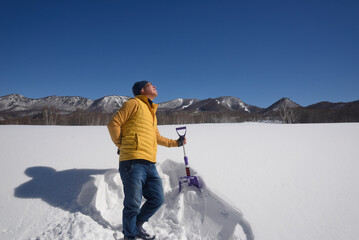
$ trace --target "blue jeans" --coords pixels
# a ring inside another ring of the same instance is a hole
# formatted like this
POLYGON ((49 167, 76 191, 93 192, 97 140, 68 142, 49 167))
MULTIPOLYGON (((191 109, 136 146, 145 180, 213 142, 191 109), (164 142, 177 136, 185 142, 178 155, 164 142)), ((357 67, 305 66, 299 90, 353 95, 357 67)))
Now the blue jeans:
POLYGON ((150 163, 146 164, 140 163, 132 160, 120 162, 119 170, 123 185, 125 198, 124 198, 123 221, 123 231, 125 238, 129 238, 137 236, 138 232, 136 224, 138 222, 147 222, 150 217, 160 208, 164 201, 164 196, 161 178, 159 176, 155 164, 150 163), (146 199, 146 201, 141 208, 142 196, 146 199))

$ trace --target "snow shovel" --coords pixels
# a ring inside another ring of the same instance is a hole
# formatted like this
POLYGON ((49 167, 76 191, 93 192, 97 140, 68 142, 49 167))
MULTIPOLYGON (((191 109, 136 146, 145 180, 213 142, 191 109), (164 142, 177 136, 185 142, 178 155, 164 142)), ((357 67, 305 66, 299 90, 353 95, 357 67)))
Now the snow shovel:
MULTIPOLYGON (((185 147, 183 143, 184 159, 186 172, 186 176, 180 177, 179 178, 179 192, 181 192, 182 187, 182 183, 187 183, 188 185, 189 186, 193 186, 192 185, 196 187, 201 191, 201 185, 198 177, 196 176, 191 176, 190 171, 188 160, 188 157, 186 156, 185 147)), ((177 134, 181 137, 185 137, 186 133, 186 127, 178 127, 180 128, 176 128, 176 130, 177 134), (182 135, 179 131, 184 130, 184 132, 182 135)))

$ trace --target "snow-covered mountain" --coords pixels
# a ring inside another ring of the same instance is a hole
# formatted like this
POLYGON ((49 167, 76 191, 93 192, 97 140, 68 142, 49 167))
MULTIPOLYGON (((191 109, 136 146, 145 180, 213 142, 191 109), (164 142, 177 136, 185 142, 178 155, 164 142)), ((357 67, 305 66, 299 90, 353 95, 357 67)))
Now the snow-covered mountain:
POLYGON ((173 100, 162 103, 160 103, 158 109, 163 110, 183 110, 197 103, 201 101, 197 99, 185 99, 179 98, 174 100, 173 100))
POLYGON ((281 111, 285 108, 294 108, 301 107, 300 105, 292 101, 288 98, 282 98, 267 108, 266 107, 265 112, 269 112, 274 111, 274 112, 281 111))
POLYGON ((94 101, 92 103, 88 108, 87 110, 92 111, 108 113, 111 113, 118 109, 122 107, 123 103, 130 99, 130 97, 122 96, 107 96, 102 98, 101 98, 94 101))
POLYGON ((231 111, 242 112, 251 113, 252 111, 256 111, 261 108, 244 103, 241 99, 235 97, 225 96, 226 97, 210 98, 202 101, 189 107, 189 109, 191 109, 201 111, 217 111, 221 112, 226 111, 231 111))
POLYGON ((73 112, 79 109, 82 110, 95 111, 107 113, 110 113, 117 109, 121 107, 123 103, 129 99, 129 97, 119 96, 109 96, 98 99, 94 101, 86 98, 77 96, 73 97, 61 96, 51 96, 43 98, 35 99, 28 98, 18 94, 13 94, 1 97, 0 98, 0 112, 7 112, 28 114, 35 113, 41 111, 45 108, 56 108, 60 113, 65 114, 73 112))
POLYGON ((88 108, 92 103, 92 101, 86 98, 80 97, 72 97, 52 96, 36 99, 31 99, 18 94, 8 95, 0 98, 0 111, 15 112, 33 112, 40 111, 47 106, 47 108, 54 107, 62 113, 69 113, 74 111, 78 109, 82 109, 84 110, 88 108))
POLYGON ((210 111, 217 112, 233 111, 238 112, 245 112, 250 113, 259 111, 261 108, 244 103, 241 99, 235 97, 225 96, 223 97, 213 98, 209 98, 204 100, 192 99, 178 99, 163 103, 159 104, 159 109, 164 111, 181 110, 190 110, 198 112, 202 112, 202 111, 206 112, 210 111))

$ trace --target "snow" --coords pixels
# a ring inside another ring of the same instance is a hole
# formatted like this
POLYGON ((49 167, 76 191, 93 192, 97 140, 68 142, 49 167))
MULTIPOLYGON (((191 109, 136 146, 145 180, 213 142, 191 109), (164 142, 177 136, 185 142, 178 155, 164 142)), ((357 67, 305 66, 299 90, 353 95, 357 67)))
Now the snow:
MULTIPOLYGON (((356 225, 359 221, 359 190, 357 186, 359 179, 359 147, 359 123, 290 125, 253 123, 235 124, 214 124, 188 125, 186 150, 193 174, 197 175, 205 185, 200 193, 196 188, 186 186, 178 193, 178 177, 185 175, 182 148, 158 148, 158 170, 162 178, 165 192, 165 204, 144 227, 157 235, 157 239, 253 239, 278 240, 357 239, 359 231, 356 225)), ((0 194, 0 239, 8 240, 17 239, 122 239, 121 224, 123 194, 121 181, 117 170, 118 160, 115 148, 105 127, 15 126, 0 126, 0 157, 2 165, 0 169, 0 185, 2 190, 0 194)), ((177 138, 174 126, 158 126, 162 135, 173 139, 177 138)))
POLYGON ((171 101, 170 101, 162 103, 159 104, 158 108, 162 108, 165 109, 165 108, 174 109, 179 107, 183 104, 184 100, 185 99, 179 98, 171 101))
POLYGON ((120 108, 124 103, 125 102, 130 99, 130 97, 122 96, 107 96, 93 101, 92 102, 87 109, 93 111, 101 111, 107 113, 111 113, 120 108))
POLYGON ((182 106, 182 110, 183 109, 187 108, 192 105, 194 101, 193 100, 189 100, 191 101, 186 105, 182 106))
POLYGON ((239 103, 242 108, 247 112, 250 112, 248 108, 245 106, 243 102, 241 102, 239 103))
MULTIPOLYGON (((247 112, 250 112, 247 106, 241 99, 234 97, 221 97, 222 101, 221 104, 229 109, 237 111, 240 109, 242 109, 247 112)), ((219 100, 216 100, 218 104, 220 104, 219 100)))

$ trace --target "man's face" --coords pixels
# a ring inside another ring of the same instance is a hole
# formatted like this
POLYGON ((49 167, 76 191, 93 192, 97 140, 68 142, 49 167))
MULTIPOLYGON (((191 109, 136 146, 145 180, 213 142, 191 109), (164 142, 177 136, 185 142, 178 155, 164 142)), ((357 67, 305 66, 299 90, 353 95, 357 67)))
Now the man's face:
POLYGON ((156 87, 149 82, 150 83, 147 83, 141 91, 141 92, 142 95, 146 95, 148 98, 152 100, 157 97, 158 93, 157 92, 156 87))

